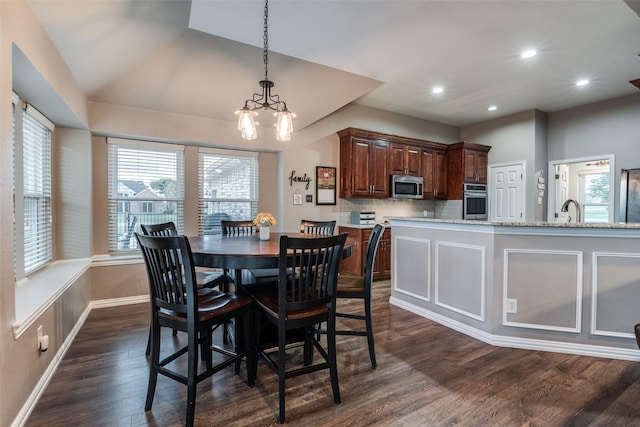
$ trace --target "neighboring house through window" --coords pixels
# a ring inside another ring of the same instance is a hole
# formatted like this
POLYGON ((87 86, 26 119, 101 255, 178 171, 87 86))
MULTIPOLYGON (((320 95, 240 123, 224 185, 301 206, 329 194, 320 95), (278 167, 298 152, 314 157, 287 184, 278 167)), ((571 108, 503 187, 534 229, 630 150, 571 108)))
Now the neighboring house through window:
POLYGON ((199 208, 200 215, 199 228, 200 234, 221 234, 221 228, 220 221, 225 220, 251 220, 257 215, 258 203, 258 153, 227 150, 219 150, 204 148, 200 148, 199 159, 199 208))
POLYGON ((145 142, 112 138, 108 138, 109 216, 109 250, 113 252, 133 250, 137 248, 134 232, 140 232, 140 224, 152 224, 173 221, 180 233, 184 228, 184 147, 180 145, 145 142))

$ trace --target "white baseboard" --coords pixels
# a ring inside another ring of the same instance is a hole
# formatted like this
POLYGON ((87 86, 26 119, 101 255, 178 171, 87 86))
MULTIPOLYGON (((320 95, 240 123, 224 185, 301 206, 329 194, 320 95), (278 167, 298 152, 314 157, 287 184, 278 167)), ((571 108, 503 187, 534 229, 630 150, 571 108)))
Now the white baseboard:
POLYGON ((394 297, 390 297, 389 303, 436 322, 442 325, 494 346, 563 353, 632 361, 640 361, 640 352, 636 349, 629 349, 554 341, 495 335, 486 332, 425 309, 394 297))

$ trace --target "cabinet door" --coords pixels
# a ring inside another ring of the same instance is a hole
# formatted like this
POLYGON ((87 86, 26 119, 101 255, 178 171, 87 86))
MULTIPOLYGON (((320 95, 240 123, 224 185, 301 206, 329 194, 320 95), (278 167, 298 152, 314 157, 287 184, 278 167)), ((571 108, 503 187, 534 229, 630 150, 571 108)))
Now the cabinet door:
POLYGON ((398 144, 391 144, 389 147, 389 173, 392 175, 403 175, 406 173, 405 168, 405 146, 398 144))
POLYGON ((352 250, 352 255, 341 260, 340 265, 340 273, 344 274, 363 275, 364 257, 366 242, 367 241, 362 239, 368 239, 368 234, 366 238, 363 237, 363 230, 361 229, 350 227, 338 227, 338 233, 347 232, 349 238, 355 239, 356 243, 352 250))
POLYGON ((391 236, 390 229, 385 229, 379 243, 374 264, 374 279, 387 278, 391 276, 391 236))
POLYGON ((404 175, 421 176, 421 152, 420 148, 402 144, 391 144, 389 148, 389 173, 393 175, 404 175))
POLYGON ((476 172, 477 182, 485 184, 487 183, 488 157, 486 153, 476 153, 476 172))
POLYGON ((434 168, 433 187, 434 193, 436 198, 441 199, 447 199, 447 162, 446 153, 443 151, 435 151, 434 154, 435 165, 434 168))
POLYGON ((407 146, 405 150, 405 170, 407 175, 417 176, 421 176, 421 151, 418 147, 407 146))
POLYGON ((423 188, 423 199, 430 199, 434 198, 435 194, 434 188, 435 168, 435 156, 433 151, 422 149, 422 166, 423 188))
POLYGON ((464 166, 463 170, 464 174, 463 176, 464 182, 474 183, 477 182, 476 152, 468 150, 463 150, 463 162, 464 166))
POLYGON ((370 162, 369 171, 369 180, 371 187, 370 198, 389 198, 389 183, 388 160, 388 145, 386 142, 378 141, 371 142, 369 157, 370 162))
POLYGON ((351 159, 352 163, 352 192, 353 196, 369 196, 371 191, 371 186, 369 176, 371 163, 369 158, 370 146, 370 142, 365 140, 353 139, 352 146, 352 152, 353 154, 351 159))

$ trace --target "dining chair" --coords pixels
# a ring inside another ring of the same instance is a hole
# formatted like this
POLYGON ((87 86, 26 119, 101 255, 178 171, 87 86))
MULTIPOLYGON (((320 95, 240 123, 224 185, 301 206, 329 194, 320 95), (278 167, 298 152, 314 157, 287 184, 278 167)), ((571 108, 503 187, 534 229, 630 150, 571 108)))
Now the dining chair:
POLYGON ((341 313, 337 307, 336 317, 353 319, 364 321, 365 330, 336 330, 336 335, 346 335, 367 336, 369 354, 372 368, 375 369, 377 365, 374 346, 374 338, 372 324, 372 290, 374 261, 381 237, 384 231, 384 227, 376 223, 369 237, 366 249, 364 265, 364 276, 341 274, 338 276, 336 296, 338 300, 345 299, 356 299, 363 300, 364 306, 364 314, 341 313))
MULTIPOLYGON (((198 285, 198 294, 203 295, 209 293, 211 288, 217 288, 220 290, 228 291, 228 277, 224 271, 201 271, 196 271, 196 281, 198 285)), ((173 236, 178 235, 176 225, 172 222, 154 224, 139 224, 144 235, 155 236, 173 236)), ((150 328, 146 351, 146 355, 149 355, 151 350, 151 326, 150 328)), ((177 336, 177 330, 173 330, 173 335, 177 336)))
POLYGON ((336 222, 335 220, 331 221, 322 221, 306 220, 302 219, 300 226, 300 233, 307 234, 333 235, 335 230, 336 222))
MULTIPOLYGON (((256 306, 255 327, 258 358, 263 360, 278 375, 279 405, 279 423, 285 423, 285 379, 322 370, 329 369, 334 401, 338 405, 341 401, 338 380, 335 333, 335 289, 340 262, 347 233, 338 235, 313 238, 296 238, 281 236, 279 243, 279 271, 277 289, 258 290, 254 295, 256 306), (304 366, 288 370, 285 365, 287 344, 291 343, 289 333, 303 331, 304 348, 303 353, 304 366), (277 350, 261 343, 261 331, 265 325, 274 325, 277 329, 277 350), (315 325, 322 322, 327 322, 327 343, 325 349, 314 335, 315 325), (306 363, 312 359, 314 347, 322 357, 321 363, 306 363), (277 359, 271 354, 277 352, 277 359)), ((254 371, 250 373, 250 381, 255 380, 257 366, 253 365, 254 371)))
POLYGON ((198 295, 198 290, 192 252, 188 239, 184 236, 148 236, 134 233, 144 257, 149 283, 151 309, 152 341, 149 379, 145 407, 145 411, 151 410, 154 398, 158 375, 160 374, 187 385, 186 426, 192 426, 194 421, 197 384, 217 372, 233 364, 239 364, 242 358, 246 358, 247 374, 252 373, 253 377, 247 377, 248 386, 253 387, 255 379, 255 365, 257 360, 252 329, 254 307, 250 297, 236 295, 213 290, 205 295, 198 295), (213 328, 234 318, 243 325, 243 344, 235 353, 213 346, 212 333, 213 328), (161 352, 164 358, 160 359, 161 347, 161 328, 170 328, 182 331, 187 333, 187 345, 176 350, 171 346, 161 352), (187 357, 187 375, 173 361, 184 355, 187 357), (209 351, 203 351, 205 370, 199 373, 198 347, 209 351), (226 356, 223 360, 213 364, 212 350, 217 350, 226 356))
POLYGON ((251 220, 234 221, 228 220, 230 221, 221 221, 222 233, 223 236, 231 236, 250 235, 254 235, 256 232, 256 227, 251 220))
MULTIPOLYGON (((224 286, 228 278, 225 276, 223 271, 208 271, 196 270, 196 280, 200 287, 213 288, 224 286)), ((173 222, 164 222, 166 223, 150 224, 141 224, 140 226, 144 235, 159 236, 168 236, 177 235, 177 228, 173 222)))

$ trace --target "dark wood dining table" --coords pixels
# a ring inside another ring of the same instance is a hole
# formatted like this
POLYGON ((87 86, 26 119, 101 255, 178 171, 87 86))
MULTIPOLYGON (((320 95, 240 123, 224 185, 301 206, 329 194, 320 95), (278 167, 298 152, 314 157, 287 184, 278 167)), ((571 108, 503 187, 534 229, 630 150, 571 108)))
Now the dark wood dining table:
MULTIPOLYGON (((260 240, 259 234, 243 236, 201 235, 188 237, 192 251, 195 265, 200 267, 219 268, 235 270, 236 282, 237 287, 241 285, 240 281, 242 276, 241 271, 249 269, 267 269, 278 268, 280 236, 286 235, 290 237, 307 238, 327 237, 319 235, 295 232, 287 233, 272 233, 268 240, 260 240)), ((351 256, 352 250, 356 243, 355 239, 348 237, 344 245, 343 258, 351 256)))

